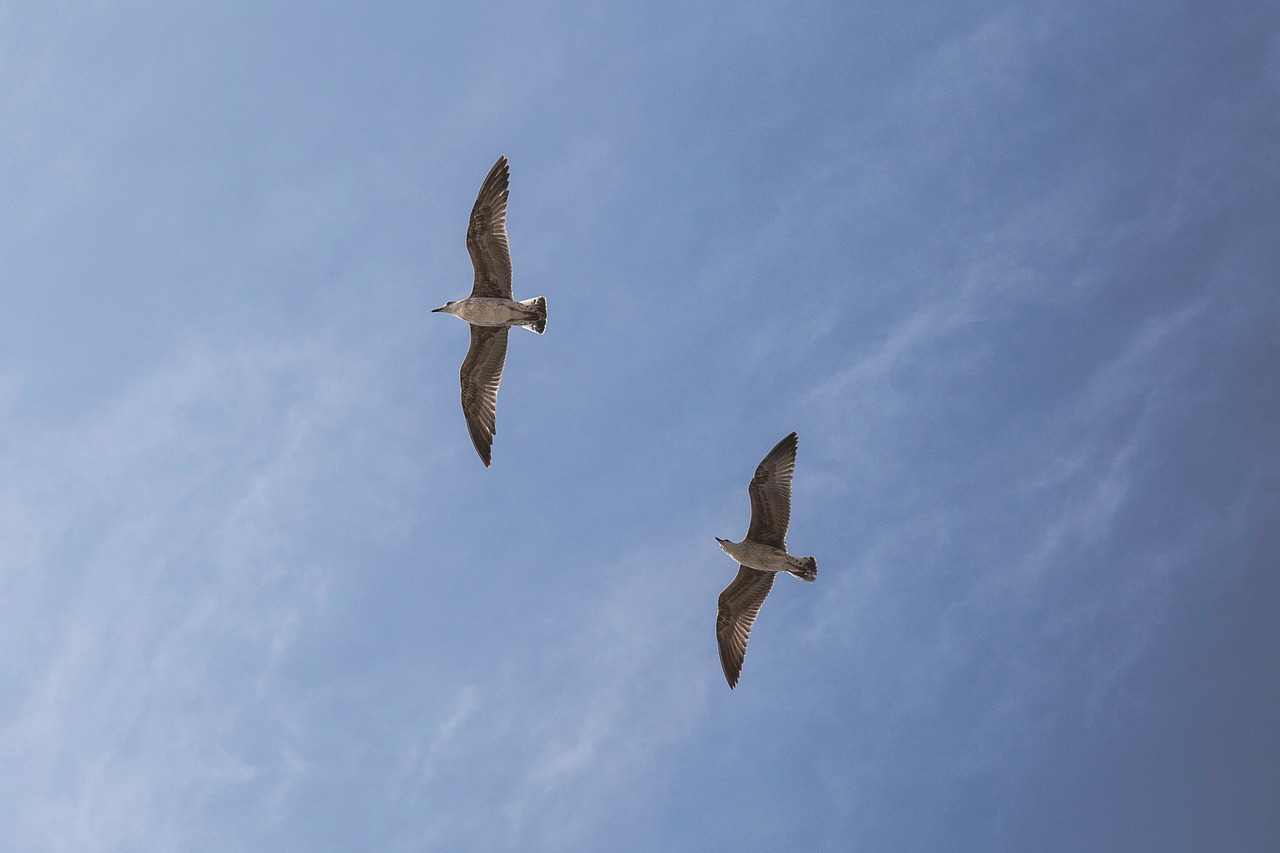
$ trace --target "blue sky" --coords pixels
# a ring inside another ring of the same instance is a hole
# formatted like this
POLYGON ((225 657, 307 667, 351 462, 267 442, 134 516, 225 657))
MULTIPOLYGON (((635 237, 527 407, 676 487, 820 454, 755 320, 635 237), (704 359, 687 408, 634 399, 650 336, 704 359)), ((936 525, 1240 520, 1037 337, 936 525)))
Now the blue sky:
POLYGON ((1264 851, 1280 833, 1279 645, 1280 385, 1280 10, 1267 3, 871 3, 191 4, 73 1, 0 6, 0 851, 390 850, 1264 851), (475 458, 457 401, 466 327, 429 310, 470 290, 465 216, 497 155, 511 158, 510 228, 517 297, 548 296, 548 334, 512 333, 491 470, 475 458), (792 429, 800 434, 790 545, 820 560, 816 585, 779 580, 756 626, 738 690, 725 686, 714 644, 715 598, 735 572, 713 537, 741 538, 748 522, 747 482, 763 454, 792 429))

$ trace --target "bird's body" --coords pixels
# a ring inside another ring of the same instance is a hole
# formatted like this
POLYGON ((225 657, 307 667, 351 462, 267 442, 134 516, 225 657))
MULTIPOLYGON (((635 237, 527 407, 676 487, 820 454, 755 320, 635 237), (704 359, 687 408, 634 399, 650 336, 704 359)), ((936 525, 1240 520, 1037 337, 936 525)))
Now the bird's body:
POLYGON ((778 573, 787 572, 808 582, 816 580, 817 565, 814 557, 798 557, 787 554, 785 539, 790 517, 791 487, 798 441, 794 431, 774 447, 757 468, 749 488, 752 511, 748 534, 741 543, 716 538, 723 551, 741 564, 738 574, 719 596, 716 628, 717 640, 723 670, 730 687, 735 687, 739 677, 751 629, 778 573))
POLYGON ((540 319, 545 319, 545 311, 540 315, 538 309, 542 296, 521 303, 510 299, 490 297, 472 297, 452 303, 437 310, 452 314, 475 326, 494 327, 509 327, 515 325, 527 325, 537 331, 536 327, 540 319))
POLYGON ((723 551, 739 563, 752 569, 769 572, 791 572, 805 580, 814 580, 806 576, 809 567, 807 561, 814 558, 795 557, 788 554, 785 549, 762 543, 746 540, 736 543, 725 540, 718 540, 723 551))
POLYGON ((466 240, 475 273, 471 297, 449 303, 433 311, 452 314, 471 324, 471 343, 460 372, 462 407, 472 441, 485 466, 490 466, 493 435, 496 431, 496 397, 505 363, 508 331, 511 326, 524 326, 541 335, 545 330, 547 313, 545 297, 513 301, 512 268, 506 227, 509 169, 506 157, 500 157, 490 171, 482 185, 471 213, 466 240))

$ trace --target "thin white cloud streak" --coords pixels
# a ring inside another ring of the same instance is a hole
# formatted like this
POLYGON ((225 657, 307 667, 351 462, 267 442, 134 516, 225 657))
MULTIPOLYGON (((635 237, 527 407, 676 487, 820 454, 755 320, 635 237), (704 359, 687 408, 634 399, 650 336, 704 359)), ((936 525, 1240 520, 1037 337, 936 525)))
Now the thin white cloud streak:
POLYGON ((243 738, 261 728, 287 733, 271 681, 281 656, 297 639, 302 624, 325 610, 327 579, 298 559, 298 537, 320 509, 308 497, 309 484, 343 452, 348 420, 369 402, 371 384, 360 362, 313 343, 297 346, 244 347, 230 355, 193 351, 82 421, 51 429, 9 422, 9 432, 27 453, 9 457, 3 490, 4 526, 10 532, 3 555, 6 676, 0 720, 4 824, 9 843, 26 850, 200 849, 209 842, 205 801, 246 785, 282 787, 303 768, 287 749, 250 749, 243 738))
MULTIPOLYGON (((1204 300, 1152 318, 1134 332, 1120 352, 1097 369, 1077 396, 1060 402, 1040 427, 954 469, 974 489, 960 505, 947 496, 919 496, 898 519, 853 546, 842 573, 828 572, 806 641, 814 651, 835 645, 860 675, 856 702, 862 725, 879 736, 859 750, 860 769, 850 769, 842 784, 858 784, 850 799, 874 798, 896 779, 912 778, 923 750, 938 778, 972 778, 1043 747, 1066 717, 1086 715, 1103 727, 1141 700, 1129 687, 1128 676, 1159 635, 1171 582, 1191 568, 1200 530, 1179 531, 1157 547, 1120 548, 1126 534, 1116 526, 1148 497, 1139 476, 1166 450, 1154 445, 1150 427, 1175 415, 1189 364, 1187 333, 1208 309, 1204 300), (935 730, 944 701, 955 703, 959 697, 973 706, 952 705, 945 716, 964 721, 966 735, 950 737, 935 730), (1099 558, 1110 568, 1117 552, 1128 558, 1115 577, 1098 580, 1099 558)), ((891 387, 902 364, 886 359, 879 374, 853 374, 891 387)), ((927 360, 932 342, 918 332, 928 324, 905 324, 927 360)), ((881 392, 862 388, 868 406, 874 406, 881 392)), ((843 465, 846 480, 864 473, 843 465)), ((945 339, 949 330, 934 323, 938 337, 945 339)))
MULTIPOLYGON (((1210 312, 1207 298, 1149 318, 1133 331, 1121 350, 1094 371, 1076 396, 1060 402, 1026 434, 1002 439, 982 457, 962 464, 954 472, 977 489, 961 506, 944 497, 920 496, 899 519, 856 548, 852 571, 829 580, 809 639, 817 648, 829 634, 861 661, 890 658, 895 671, 872 674, 863 686, 863 703, 880 731, 906 734, 921 725, 938 699, 993 668, 1008 674, 972 720, 975 734, 937 758, 938 770, 964 777, 996 766, 1014 752, 1045 743, 1059 715, 1080 712, 1105 721, 1134 702, 1125 675, 1142 660, 1161 624, 1169 583, 1189 565, 1200 530, 1180 530, 1155 550, 1127 552, 1133 561, 1121 576, 1087 591, 1091 578, 1072 579, 1118 543, 1117 521, 1148 496, 1134 490, 1137 472, 1153 464, 1152 425, 1176 415, 1198 342, 1190 330, 1210 312), (937 629, 883 635, 885 614, 902 613, 913 588, 922 613, 936 613, 937 629), (1028 619, 1045 620, 1000 660, 982 660, 997 631, 1016 630, 1028 619), (995 547, 970 554, 955 551, 954 542, 987 540, 995 547), (1074 589, 1080 600, 1054 600, 1063 588, 1074 589), (939 573, 946 591, 940 592, 924 575, 939 573), (990 479, 1017 472, 1005 483, 990 479)), ((822 408, 847 406, 851 396, 872 411, 888 405, 901 417, 911 416, 901 400, 918 364, 952 356, 966 318, 984 313, 984 293, 963 288, 920 310, 889 331, 879 346, 809 392, 805 403, 822 408)), ((857 482, 887 449, 866 436, 841 465, 845 482, 857 482)), ((889 768, 906 755, 872 758, 866 779, 882 779, 870 767, 889 768)))
MULTIPOLYGON (((989 668, 1007 667, 1007 677, 972 722, 979 734, 940 760, 939 769, 964 775, 1045 741, 1057 717, 1074 709, 1104 720, 1132 699, 1125 678, 1158 634, 1169 585, 1191 566, 1200 530, 1180 530, 1159 547, 1136 543, 1123 550, 1117 524, 1149 497, 1141 473, 1169 451, 1155 443, 1152 426, 1181 414, 1190 370, 1208 347, 1195 326, 1223 313, 1214 284, 1202 280, 1180 306, 1157 308, 1131 330, 1114 356, 1099 359, 1075 394, 1055 396, 1037 413, 1022 412, 1008 435, 991 435, 981 458, 953 461, 951 471, 975 490, 962 504, 951 495, 915 495, 899 517, 854 546, 857 555, 846 575, 829 578, 810 641, 819 646, 832 636, 859 662, 891 655, 893 669, 869 675, 860 700, 882 731, 911 732, 928 717, 930 704, 989 668), (937 615, 937 626, 915 634, 885 624, 914 598, 922 613, 937 615), (1087 590, 1097 580, 1079 574, 1105 553, 1132 559, 1120 576, 1087 590), (1013 630, 1026 644, 993 664, 983 662, 997 631, 1013 630), (972 554, 956 551, 961 540, 991 545, 972 554), (1046 620, 1023 637, 1025 620, 1046 620), (1053 600, 1066 587, 1080 599, 1053 600)), ((964 363, 989 364, 1011 310, 1077 308, 1105 299, 1115 259, 1157 255, 1202 220, 1221 213, 1240 192, 1191 166, 1175 180, 1151 184, 1136 212, 1120 220, 1102 214, 1111 193, 1106 174, 1070 174, 975 243, 969 268, 959 251, 944 265, 926 300, 800 395, 814 419, 847 424, 824 441, 838 468, 820 478, 819 490, 893 489, 885 478, 907 466, 890 464, 904 449, 892 433, 874 428, 923 413, 921 376, 941 372, 962 386, 971 380, 964 363)), ((1015 93, 1027 53, 1022 24, 1011 35, 1006 15, 959 43, 959 59, 946 52, 901 96, 921 122, 916 135, 955 142, 955 134, 933 133, 948 111, 961 110, 975 84, 1015 93), (962 56, 993 41, 1001 45, 990 73, 962 56), (948 85, 940 70, 954 64, 969 81, 948 85)), ((1193 135, 1181 147, 1182 163, 1204 163, 1193 135)), ((865 779, 905 757, 872 758, 865 779)), ((1236 115, 1222 161, 1248 124, 1236 115)), ((922 234, 920 254, 941 259, 938 245, 922 234)), ((1255 91, 1242 94, 1240 103, 1257 103, 1255 91)))
POLYGON ((715 593, 708 590, 723 574, 690 563, 694 543, 680 542, 666 549, 619 559, 596 570, 607 579, 566 624, 557 624, 545 642, 513 652, 487 669, 483 680, 460 689, 455 710, 426 737, 414 736, 402 751, 419 769, 405 774, 406 787, 394 796, 397 806, 416 816, 400 841, 403 849, 447 849, 468 845, 486 849, 575 850, 619 822, 618 802, 647 800, 642 789, 663 776, 663 766, 704 714, 709 679, 718 678, 712 634, 715 593))

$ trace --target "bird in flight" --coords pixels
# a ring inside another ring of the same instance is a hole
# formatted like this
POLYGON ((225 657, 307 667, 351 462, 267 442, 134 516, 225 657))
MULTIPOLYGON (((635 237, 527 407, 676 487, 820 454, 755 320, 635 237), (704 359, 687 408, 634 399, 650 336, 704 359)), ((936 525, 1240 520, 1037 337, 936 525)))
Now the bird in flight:
POLYGON ((797 557, 787 554, 785 539, 790 517, 792 483, 797 447, 797 434, 793 432, 777 444, 758 466, 749 487, 751 518, 748 532, 742 543, 716 538, 724 552, 740 563, 738 574, 719 596, 716 632, 722 668, 731 689, 735 687, 739 678, 751 629, 778 573, 788 572, 807 582, 816 580, 817 564, 814 557, 797 557))
POLYGON ((460 371, 462 408, 473 444, 485 466, 490 466, 493 436, 496 431, 496 399, 505 361, 510 326, 523 326, 539 334, 545 331, 547 312, 544 296, 518 302, 512 299, 512 265, 506 228, 506 216, 509 191, 509 165, 504 155, 496 162, 482 184, 470 216, 466 240, 474 271, 473 289, 470 298, 450 302, 432 311, 451 314, 469 322, 471 329, 471 342, 460 371))

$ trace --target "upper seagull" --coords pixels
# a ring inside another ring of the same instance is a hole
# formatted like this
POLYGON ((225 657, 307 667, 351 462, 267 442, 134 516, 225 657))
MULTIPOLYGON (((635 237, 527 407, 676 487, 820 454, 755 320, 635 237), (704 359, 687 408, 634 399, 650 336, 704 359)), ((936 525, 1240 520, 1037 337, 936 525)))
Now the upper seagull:
POLYGON ((505 361, 509 327, 522 325, 541 335, 545 330, 547 313, 545 297, 540 297, 517 302, 512 299, 512 267, 506 225, 506 215, 509 190, 509 170, 507 158, 502 155, 490 170, 481 187, 471 213, 466 239, 474 270, 473 289, 470 298, 450 302, 432 311, 453 314, 471 324, 471 344, 460 371, 462 408, 473 443, 486 468, 490 465, 493 436, 496 431, 496 399, 505 361))
POLYGON ((737 543, 716 537, 722 550, 741 564, 738 574, 719 596, 716 629, 720 657, 724 673, 731 689, 737 684, 744 659, 749 633, 778 572, 788 572, 810 583, 816 579, 817 565, 815 557, 796 557, 787 554, 785 539, 790 517, 791 491, 797 448, 797 434, 793 432, 777 444, 758 466, 749 487, 751 519, 746 539, 737 543))

